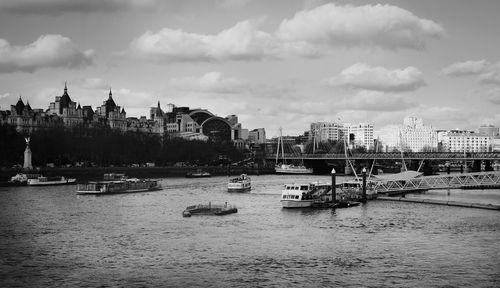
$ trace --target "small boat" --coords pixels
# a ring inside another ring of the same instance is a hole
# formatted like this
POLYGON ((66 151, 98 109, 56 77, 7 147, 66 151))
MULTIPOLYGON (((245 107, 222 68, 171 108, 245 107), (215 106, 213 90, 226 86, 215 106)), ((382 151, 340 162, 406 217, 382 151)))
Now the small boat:
POLYGON ((221 205, 215 204, 211 204, 211 202, 210 201, 208 205, 201 204, 189 206, 182 212, 183 217, 190 217, 193 215, 218 215, 218 216, 230 214, 235 213, 238 211, 235 205, 228 205, 227 202, 225 204, 221 205))
POLYGON ((231 192, 241 192, 250 191, 251 189, 251 181, 250 177, 247 176, 247 174, 241 174, 239 177, 233 178, 229 180, 228 185, 228 191, 231 192))
POLYGON ((186 174, 186 178, 201 178, 210 177, 212 176, 211 173, 204 171, 203 171, 200 169, 199 169, 195 172, 189 172, 186 174))
POLYGON ((105 194, 131 193, 140 192, 144 192, 161 190, 161 184, 156 180, 148 179, 126 178, 122 178, 119 180, 97 181, 92 181, 84 183, 79 183, 77 186, 77 194, 92 194, 96 195, 105 194))
POLYGON ((328 183, 324 183, 314 182, 307 184, 285 184, 282 189, 281 203, 283 208, 303 208, 317 206, 322 206, 326 203, 331 201, 331 185, 328 183))
POLYGON ((75 178, 66 178, 63 176, 55 176, 51 177, 39 176, 39 177, 32 179, 28 179, 27 181, 27 185, 30 186, 41 186, 62 185, 66 185, 73 184, 77 183, 75 178))

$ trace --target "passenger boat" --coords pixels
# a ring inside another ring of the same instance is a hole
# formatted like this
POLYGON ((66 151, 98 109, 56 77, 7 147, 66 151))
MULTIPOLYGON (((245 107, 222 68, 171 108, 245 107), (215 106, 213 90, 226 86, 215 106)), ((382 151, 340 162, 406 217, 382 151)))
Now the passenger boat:
POLYGON ((247 176, 247 174, 241 174, 239 177, 233 178, 229 180, 228 185, 228 191, 231 192, 243 192, 251 190, 251 181, 250 177, 247 176))
POLYGON ((310 168, 305 168, 307 167, 301 165, 283 164, 279 165, 279 164, 275 166, 275 172, 278 174, 312 174, 314 169, 310 168))
POLYGON ((77 194, 93 194, 97 195, 102 194, 133 193, 138 192, 143 192, 161 190, 161 184, 156 180, 147 179, 127 178, 123 178, 119 180, 101 181, 92 181, 84 183, 79 183, 77 186, 77 194))
POLYGON ((322 204, 327 202, 331 202, 331 185, 328 183, 324 183, 315 182, 307 184, 285 184, 282 189, 281 203, 283 208, 301 208, 312 207, 316 204, 322 204))
POLYGON ((183 217, 190 217, 193 215, 225 215, 235 213, 238 211, 235 205, 228 205, 227 202, 223 205, 217 204, 211 204, 211 202, 210 201, 208 205, 202 204, 201 204, 189 206, 182 212, 183 217))
POLYGON ((55 176, 51 177, 39 176, 39 177, 27 180, 27 185, 30 186, 41 186, 60 185, 64 185, 75 184, 77 179, 73 178, 66 178, 63 176, 55 176))
POLYGON ((200 169, 199 169, 195 172, 189 172, 186 174, 186 178, 202 178, 211 177, 212 175, 211 173, 204 171, 203 171, 200 169))

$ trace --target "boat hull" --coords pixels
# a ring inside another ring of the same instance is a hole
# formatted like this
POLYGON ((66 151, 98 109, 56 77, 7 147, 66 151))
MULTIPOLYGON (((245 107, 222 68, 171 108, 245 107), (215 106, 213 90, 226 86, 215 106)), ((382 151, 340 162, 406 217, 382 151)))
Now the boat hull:
POLYGON ((157 191, 163 189, 160 187, 153 187, 155 188, 139 189, 122 190, 108 191, 93 191, 77 190, 77 194, 100 195, 111 194, 136 193, 153 191, 157 191))
POLYGON ((251 187, 228 187, 228 192, 246 192, 251 190, 251 187))
POLYGON ((306 169, 300 168, 296 169, 292 168, 284 168, 286 169, 280 168, 275 168, 275 173, 280 174, 296 174, 294 175, 301 174, 313 174, 313 171, 314 170, 305 168, 306 169))
POLYGON ((37 181, 31 181, 35 179, 29 179, 27 183, 28 186, 46 186, 65 185, 69 185, 76 184, 76 179, 68 179, 60 181, 41 181, 35 180, 37 181))
POLYGON ((284 208, 303 208, 312 207, 313 203, 313 200, 281 200, 282 206, 284 208))

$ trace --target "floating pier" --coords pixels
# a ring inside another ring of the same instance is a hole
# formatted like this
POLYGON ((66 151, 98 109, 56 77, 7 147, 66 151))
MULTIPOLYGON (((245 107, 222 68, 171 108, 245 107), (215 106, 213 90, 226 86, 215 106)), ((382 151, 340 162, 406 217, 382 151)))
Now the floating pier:
POLYGON ((409 198, 401 197, 387 197, 379 196, 376 200, 389 201, 396 201, 405 202, 420 203, 440 205, 453 206, 460 207, 475 208, 493 210, 500 210, 500 205, 488 204, 475 203, 471 203, 455 201, 442 200, 434 199, 409 198))
POLYGON ((211 204, 211 202, 210 201, 208 205, 202 204, 201 204, 189 206, 182 212, 183 217, 190 217, 193 215, 224 215, 228 214, 237 213, 238 210, 237 210, 236 206, 232 205, 228 205, 227 203, 223 204, 211 204))

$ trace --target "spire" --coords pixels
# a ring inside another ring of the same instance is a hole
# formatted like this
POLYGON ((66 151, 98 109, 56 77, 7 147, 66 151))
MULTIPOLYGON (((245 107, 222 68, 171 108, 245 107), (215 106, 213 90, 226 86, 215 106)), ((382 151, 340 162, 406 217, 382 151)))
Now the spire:
POLYGON ((78 103, 78 105, 77 109, 80 110, 81 108, 80 103, 78 103))
POLYGON ((121 114, 125 114, 126 113, 124 109, 124 107, 122 107, 122 109, 121 114))
POLYGON ((64 93, 67 94, 67 82, 65 81, 64 93))
POLYGON ((160 101, 158 101, 158 108, 160 108, 160 101))
POLYGON ((112 93, 111 88, 110 86, 109 96, 110 100, 112 97, 112 93))

